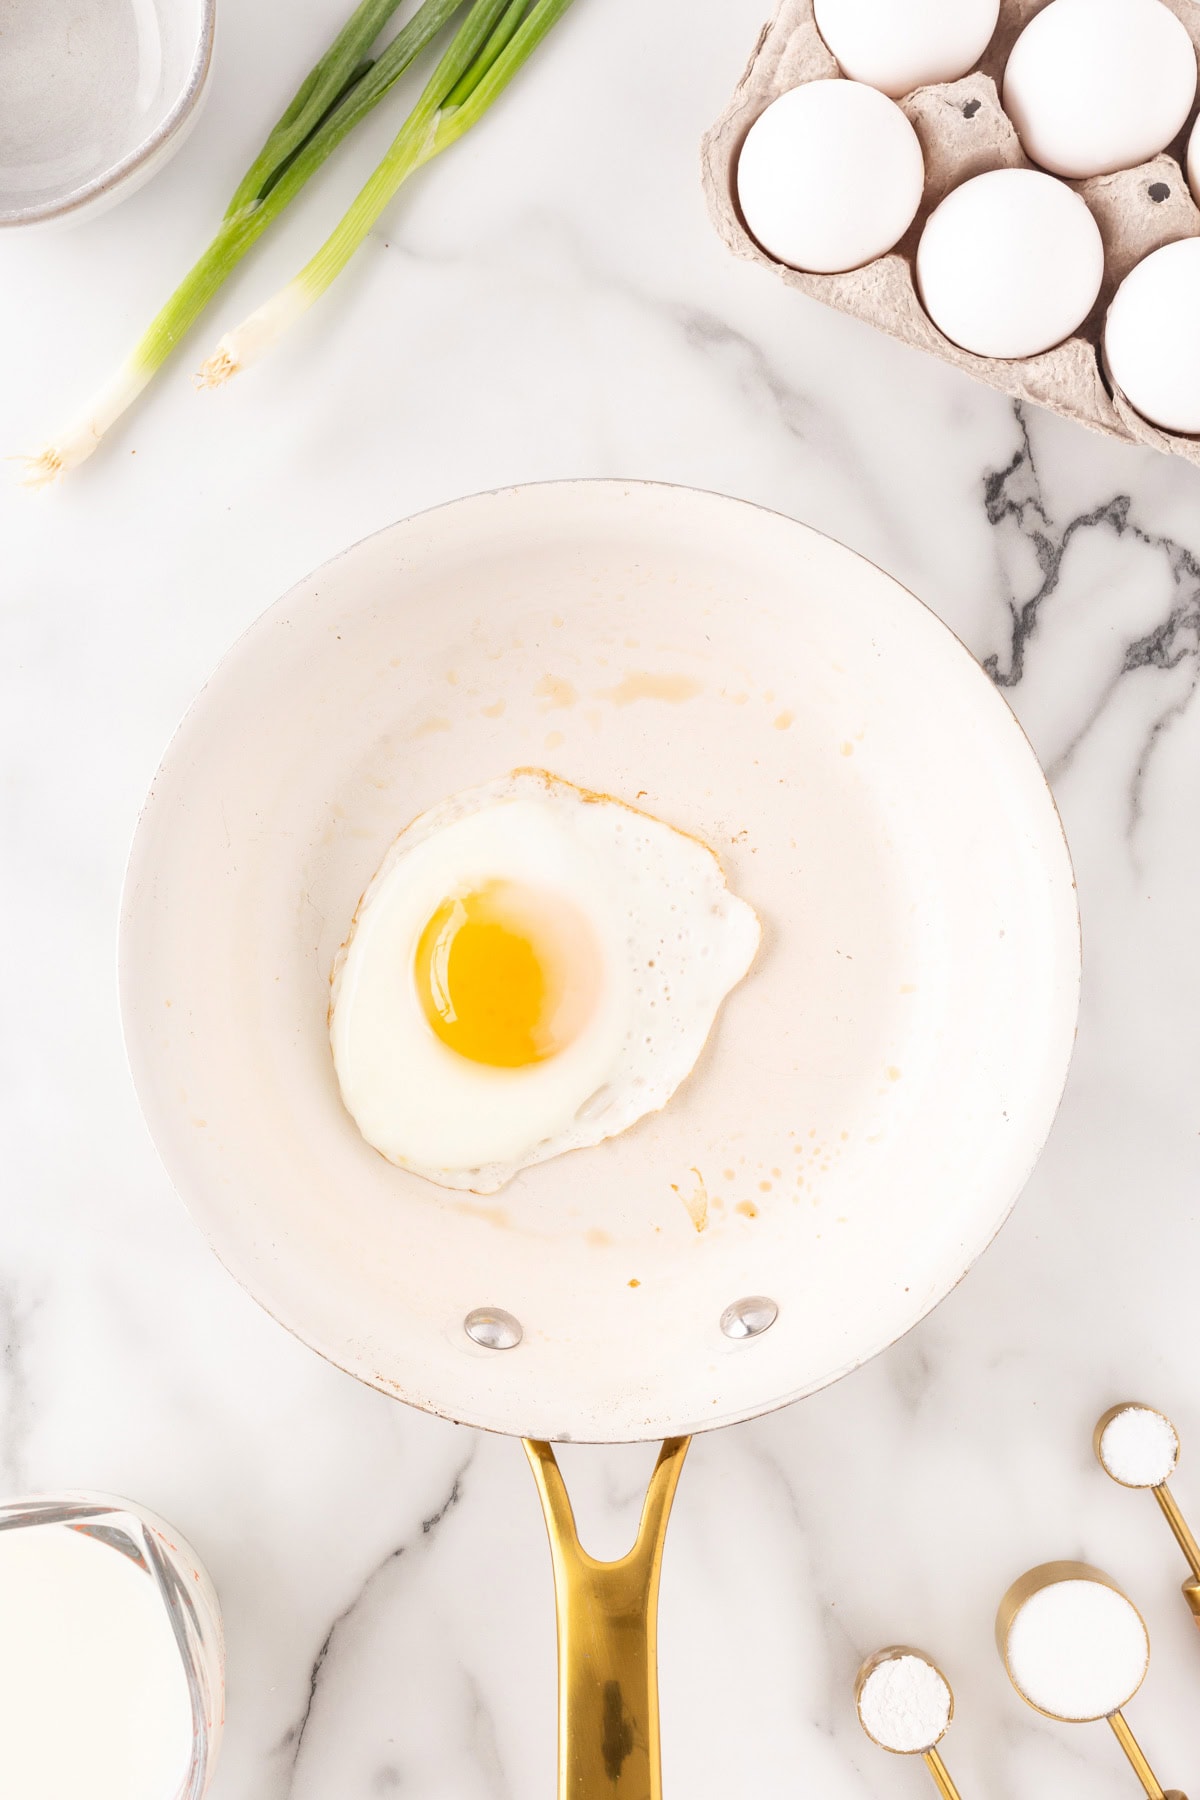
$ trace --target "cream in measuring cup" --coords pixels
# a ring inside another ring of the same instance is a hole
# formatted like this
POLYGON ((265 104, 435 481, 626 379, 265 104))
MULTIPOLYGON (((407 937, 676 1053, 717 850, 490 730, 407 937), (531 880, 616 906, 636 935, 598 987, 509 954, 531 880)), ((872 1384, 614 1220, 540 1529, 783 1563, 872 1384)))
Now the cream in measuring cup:
POLYGON ((223 1716, 223 1647, 216 1598, 210 1582, 187 1545, 165 1523, 123 1501, 73 1495, 24 1501, 0 1509, 0 1793, 29 1800, 197 1800, 208 1786, 223 1716))

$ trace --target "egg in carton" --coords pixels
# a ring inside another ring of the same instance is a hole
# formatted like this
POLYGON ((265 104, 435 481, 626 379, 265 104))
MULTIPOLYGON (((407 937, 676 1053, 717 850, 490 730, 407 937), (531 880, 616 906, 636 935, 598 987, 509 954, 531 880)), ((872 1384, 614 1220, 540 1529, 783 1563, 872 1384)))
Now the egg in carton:
MULTIPOLYGON (((812 0, 783 0, 774 19, 764 29, 728 107, 702 142, 702 170, 710 213, 722 238, 734 253, 773 268, 786 283, 952 364, 1016 399, 1028 400, 1118 439, 1150 445, 1200 464, 1200 439, 1165 433, 1141 418, 1107 383, 1102 368, 1101 343, 1105 314, 1116 288, 1134 266, 1153 251, 1174 240, 1200 235, 1200 216, 1183 173, 1182 158, 1195 111, 1169 151, 1133 168, 1068 183, 1085 200, 1097 221, 1105 251, 1104 279, 1096 303, 1078 331, 1050 350, 1024 359, 995 359, 967 352, 941 334, 921 305, 913 276, 917 245, 926 220, 945 195, 973 176, 1000 168, 1033 168, 1000 101, 1000 85, 1011 48, 1029 19, 1043 8, 1040 0, 1001 0, 998 26, 977 67, 956 82, 919 87, 898 101, 919 139, 925 162, 925 191, 914 222, 893 250, 860 268, 833 274, 810 273, 781 264, 765 252, 749 232, 739 209, 735 180, 738 154, 752 124, 776 97, 801 84, 840 76, 839 66, 818 32, 812 0)), ((1200 7, 1195 0, 1162 0, 1181 21, 1200 50, 1200 7)))

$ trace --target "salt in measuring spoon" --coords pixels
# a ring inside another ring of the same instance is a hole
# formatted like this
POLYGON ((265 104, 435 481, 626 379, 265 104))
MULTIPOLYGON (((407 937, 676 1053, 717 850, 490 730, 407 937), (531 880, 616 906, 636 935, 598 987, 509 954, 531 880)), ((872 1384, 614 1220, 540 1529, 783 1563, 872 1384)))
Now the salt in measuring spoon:
POLYGON ((1139 1611, 1107 1575, 1084 1563, 1062 1561, 1045 1564, 1030 1570, 1011 1586, 1000 1604, 996 1624, 997 1645, 1012 1684, 1026 1703, 1044 1716, 1072 1723, 1107 1720, 1150 1800, 1186 1800, 1177 1790, 1163 1790, 1121 1711, 1143 1683, 1149 1660, 1149 1635, 1139 1611))
POLYGON ((892 1646, 876 1652, 861 1665, 855 1683, 855 1697, 860 1723, 867 1736, 882 1749, 898 1754, 921 1754, 944 1800, 960 1800, 959 1793, 936 1747, 947 1729, 954 1712, 953 1693, 944 1675, 926 1655, 906 1646, 892 1646))
POLYGON ((1200 1627, 1200 1546, 1189 1528, 1167 1484, 1178 1462, 1179 1437, 1170 1419, 1157 1410, 1135 1402, 1125 1402, 1111 1408, 1098 1421, 1092 1438, 1096 1456, 1108 1475, 1120 1485, 1130 1488, 1147 1488, 1152 1491, 1189 1565, 1191 1576, 1181 1587, 1196 1624, 1200 1627))

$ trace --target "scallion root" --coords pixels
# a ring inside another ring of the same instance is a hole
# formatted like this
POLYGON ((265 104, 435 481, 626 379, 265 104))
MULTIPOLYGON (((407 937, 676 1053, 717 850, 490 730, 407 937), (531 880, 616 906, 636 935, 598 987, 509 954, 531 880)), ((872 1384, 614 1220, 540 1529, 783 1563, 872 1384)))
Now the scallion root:
POLYGON ((39 452, 19 459, 25 466, 24 484, 34 488, 46 487, 91 456, 107 431, 141 393, 153 375, 155 365, 136 356, 123 365, 94 398, 88 410, 39 452))
POLYGON ((217 351, 205 361, 193 377, 193 385, 199 390, 212 390, 224 385, 239 372, 241 365, 227 349, 218 346, 217 351))
POLYGON ((56 445, 49 445, 35 455, 22 455, 17 458, 24 470, 22 484, 35 490, 52 485, 59 479, 67 465, 61 450, 56 445))
POLYGON ((198 389, 211 389, 219 387, 261 356, 307 310, 315 296, 306 286, 297 281, 280 291, 220 341, 213 355, 204 363, 193 380, 198 389))

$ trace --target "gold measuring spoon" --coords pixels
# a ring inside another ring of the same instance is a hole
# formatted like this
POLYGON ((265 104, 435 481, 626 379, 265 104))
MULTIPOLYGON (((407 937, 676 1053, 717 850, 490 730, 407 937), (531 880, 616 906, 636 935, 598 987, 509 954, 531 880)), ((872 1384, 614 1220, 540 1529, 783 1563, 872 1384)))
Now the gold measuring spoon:
POLYGON ((926 1655, 906 1646, 891 1646, 872 1655, 861 1665, 855 1683, 855 1697, 860 1723, 867 1736, 881 1748, 895 1754, 918 1754, 923 1757, 944 1800, 960 1800, 960 1796, 936 1746, 943 1736, 954 1714, 953 1693, 944 1675, 926 1655))
POLYGON ((1188 1563, 1191 1574, 1181 1587, 1196 1624, 1200 1628, 1200 1546, 1189 1528, 1167 1484, 1177 1465, 1179 1453, 1179 1436, 1172 1422, 1156 1409, 1134 1402, 1127 1402, 1110 1408, 1098 1421, 1093 1436, 1094 1451, 1103 1468, 1116 1483, 1128 1488, 1149 1489, 1154 1495, 1188 1563))
POLYGON ((1108 1576, 1083 1562, 1051 1562, 1030 1570, 1011 1586, 1000 1604, 996 1624, 996 1641, 1010 1679, 1025 1703, 1045 1716, 1073 1724, 1106 1719, 1150 1800, 1186 1800, 1177 1790, 1163 1790, 1121 1711, 1142 1685, 1149 1663, 1149 1636, 1140 1612, 1108 1576))

